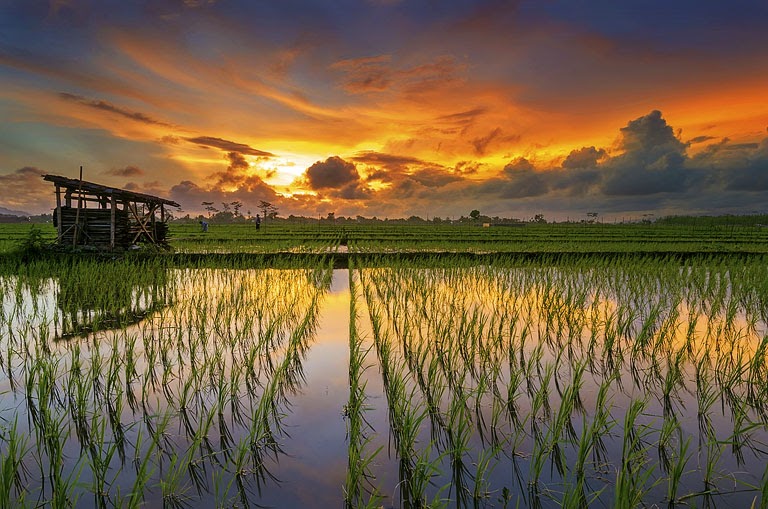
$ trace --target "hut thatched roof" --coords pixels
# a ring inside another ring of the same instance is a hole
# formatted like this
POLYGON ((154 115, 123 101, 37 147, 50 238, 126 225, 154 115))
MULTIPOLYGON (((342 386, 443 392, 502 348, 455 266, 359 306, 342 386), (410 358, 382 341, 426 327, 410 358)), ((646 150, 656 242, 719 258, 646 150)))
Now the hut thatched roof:
POLYGON ((150 195, 107 186, 86 181, 55 175, 44 175, 43 179, 54 183, 62 187, 76 191, 80 190, 84 193, 92 194, 100 196, 114 196, 119 200, 131 201, 137 203, 143 203, 159 205, 167 205, 175 207, 181 207, 177 202, 150 195))

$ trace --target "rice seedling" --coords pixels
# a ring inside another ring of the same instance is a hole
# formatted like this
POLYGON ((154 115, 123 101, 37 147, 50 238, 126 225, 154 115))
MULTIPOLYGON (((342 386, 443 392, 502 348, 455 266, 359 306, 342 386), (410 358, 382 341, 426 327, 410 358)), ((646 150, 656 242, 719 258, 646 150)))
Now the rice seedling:
POLYGON ((365 368, 365 360, 368 350, 363 350, 363 341, 357 330, 357 287, 355 283, 353 268, 350 268, 349 276, 350 288, 349 349, 350 350, 349 371, 349 399, 344 411, 347 422, 347 435, 349 444, 347 473, 344 492, 346 507, 376 507, 381 504, 382 497, 374 487, 370 489, 366 500, 364 495, 368 485, 372 486, 371 481, 373 477, 370 468, 375 458, 381 451, 381 446, 366 455, 366 449, 372 442, 370 427, 365 420, 364 414, 366 407, 365 382, 361 381, 365 368))
POLYGON ((25 500, 27 491, 23 483, 26 476, 24 468, 24 459, 27 453, 27 438, 19 432, 17 417, 10 425, 0 428, 0 440, 2 440, 4 450, 0 458, 0 507, 10 507, 16 504, 23 505, 25 500))

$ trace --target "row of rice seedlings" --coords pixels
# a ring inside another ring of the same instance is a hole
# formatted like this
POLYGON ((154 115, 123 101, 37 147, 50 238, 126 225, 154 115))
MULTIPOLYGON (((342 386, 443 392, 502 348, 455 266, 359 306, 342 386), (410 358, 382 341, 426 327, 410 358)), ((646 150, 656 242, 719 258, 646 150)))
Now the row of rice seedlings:
POLYGON ((439 506, 443 504, 442 495, 443 489, 429 491, 432 486, 433 478, 440 472, 439 467, 443 454, 435 456, 434 439, 419 447, 419 438, 422 432, 423 423, 427 420, 429 411, 419 399, 415 390, 406 378, 406 368, 403 361, 394 358, 388 331, 382 328, 381 310, 370 301, 370 296, 366 295, 373 338, 387 402, 390 436, 390 447, 393 443, 398 463, 398 485, 400 503, 406 507, 439 506))
POLYGON ((380 507, 383 499, 375 485, 371 468, 376 457, 381 452, 382 446, 371 451, 374 431, 365 419, 365 413, 369 406, 367 402, 366 385, 363 375, 368 366, 365 358, 370 348, 365 348, 363 337, 359 334, 357 326, 358 319, 357 306, 357 285, 354 275, 354 267, 349 268, 350 304, 349 331, 349 398, 344 410, 344 414, 347 425, 348 455, 348 465, 344 493, 346 507, 380 507))
MULTIPOLYGON (((56 286, 29 284, 19 277, 14 286, 4 281, 0 348, 6 380, 15 380, 10 389, 23 404, 0 408, 6 422, 25 422, 24 429, 6 428, 0 435, 0 449, 6 470, 4 480, 13 503, 34 499, 40 504, 67 505, 90 493, 97 508, 115 505, 137 506, 157 496, 169 507, 181 507, 214 491, 220 503, 229 504, 234 496, 242 505, 249 505, 264 483, 273 483, 270 467, 280 453, 281 421, 288 410, 290 397, 303 380, 302 363, 316 326, 321 300, 330 283, 330 269, 302 271, 204 269, 180 271, 162 277, 168 283, 166 304, 130 328, 98 332, 62 343, 53 341, 56 286), (36 439, 30 444, 19 440, 27 431, 36 439)), ((77 267, 62 270, 89 281, 100 267, 77 267)), ((98 304, 106 309, 120 309, 125 301, 122 295, 98 304)), ((125 266, 125 280, 143 279, 130 271, 151 270, 146 266, 125 266)), ((153 271, 165 272, 164 267, 151 267, 153 271)))
MULTIPOLYGON (((767 299, 753 287, 731 284, 735 272, 744 273, 748 280, 757 281, 753 274, 766 271, 760 264, 725 266, 710 262, 681 268, 677 263, 637 259, 633 265, 618 267, 611 262, 587 265, 578 260, 549 267, 536 265, 508 268, 462 266, 428 269, 405 265, 360 272, 372 319, 379 336, 390 335, 389 346, 378 346, 383 363, 399 363, 410 371, 404 378, 419 389, 429 410, 433 437, 457 435, 448 416, 458 414, 455 402, 474 398, 474 432, 483 437, 487 424, 482 412, 491 412, 489 436, 496 436, 496 442, 525 447, 525 433, 533 445, 528 474, 534 487, 548 458, 562 483, 567 476, 565 457, 577 457, 585 450, 606 450, 605 442, 616 442, 609 430, 616 426, 618 417, 596 411, 582 423, 581 439, 575 435, 571 416, 583 411, 571 388, 580 380, 579 371, 589 375, 587 387, 599 387, 603 398, 631 402, 636 391, 655 396, 655 402, 645 403, 642 415, 651 416, 657 408, 662 414, 661 422, 642 424, 642 442, 657 441, 662 468, 643 468, 647 483, 621 485, 621 490, 611 492, 617 501, 648 497, 665 475, 670 503, 692 495, 677 495, 683 477, 692 477, 687 450, 694 430, 686 427, 675 433, 686 414, 690 391, 699 399, 697 423, 711 423, 715 400, 731 410, 734 433, 718 428, 719 440, 733 445, 736 462, 744 461, 738 451, 746 449, 758 455, 752 433, 764 433, 764 426, 753 418, 763 405, 753 384, 765 364, 756 358, 755 344, 765 328, 759 304, 767 299), (562 402, 572 401, 573 411, 552 413, 548 402, 555 391, 562 402), (691 292, 686 275, 697 279, 703 293, 691 292), (706 324, 697 318, 699 309, 707 310, 706 324), (507 391, 498 390, 498 384, 507 384, 507 391), (501 408, 508 409, 503 423, 501 408), (435 404, 435 393, 444 401, 435 404)), ((577 493, 590 477, 601 478, 611 462, 629 473, 647 462, 647 446, 640 455, 594 461, 588 474, 582 461, 567 499, 584 501, 587 495, 577 493)), ((712 481, 725 478, 716 474, 717 456, 711 454, 703 470, 712 481)), ((592 488, 593 498, 603 492, 604 488, 592 488)), ((476 457, 488 457, 485 448, 476 457)), ((393 377, 383 369, 383 377, 393 377)))

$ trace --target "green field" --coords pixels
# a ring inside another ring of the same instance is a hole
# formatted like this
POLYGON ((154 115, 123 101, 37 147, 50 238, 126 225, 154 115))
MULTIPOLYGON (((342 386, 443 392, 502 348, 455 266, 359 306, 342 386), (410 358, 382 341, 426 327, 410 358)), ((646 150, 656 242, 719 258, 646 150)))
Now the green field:
MULTIPOLYGON (((768 253, 768 229, 751 222, 711 218, 673 223, 663 222, 643 224, 549 224, 521 223, 515 226, 495 226, 487 228, 477 225, 402 225, 346 223, 342 226, 327 223, 307 224, 277 222, 266 225, 257 231, 251 224, 211 224, 208 232, 202 232, 198 224, 171 223, 170 244, 175 253, 326 253, 330 252, 387 253, 409 252, 498 253, 730 253, 768 253)), ((30 229, 37 228, 48 242, 55 241, 55 230, 51 225, 1 224, 0 229, 0 252, 10 252, 26 238, 30 229)))
MULTIPOLYGON (((173 250, 104 255, 19 251, 33 225, 3 225, 0 264, 0 507, 527 507, 768 507, 768 233, 760 226, 702 221, 621 225, 529 224, 514 227, 297 224, 274 223, 259 231, 248 225, 212 225, 206 234, 195 225, 171 225, 173 250)), ((53 241, 53 228, 42 230, 46 242, 53 241)))

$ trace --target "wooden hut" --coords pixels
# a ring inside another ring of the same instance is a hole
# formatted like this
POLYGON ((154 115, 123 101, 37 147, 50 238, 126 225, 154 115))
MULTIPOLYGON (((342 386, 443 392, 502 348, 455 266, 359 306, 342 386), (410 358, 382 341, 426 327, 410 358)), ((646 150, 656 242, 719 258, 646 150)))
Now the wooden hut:
POLYGON ((54 214, 54 223, 57 229, 57 241, 60 245, 83 246, 91 246, 101 249, 127 248, 136 243, 166 244, 168 230, 166 206, 180 207, 178 203, 163 198, 56 175, 44 175, 42 179, 55 183, 56 207, 54 214))

